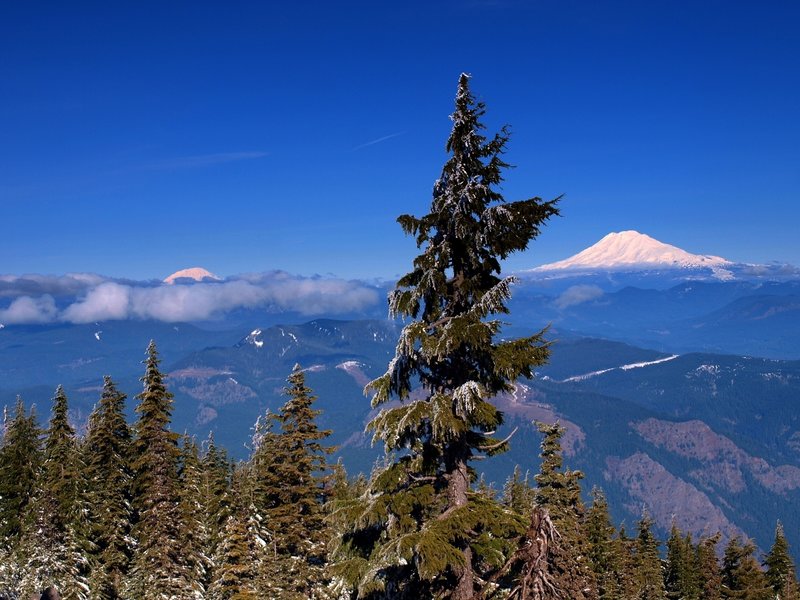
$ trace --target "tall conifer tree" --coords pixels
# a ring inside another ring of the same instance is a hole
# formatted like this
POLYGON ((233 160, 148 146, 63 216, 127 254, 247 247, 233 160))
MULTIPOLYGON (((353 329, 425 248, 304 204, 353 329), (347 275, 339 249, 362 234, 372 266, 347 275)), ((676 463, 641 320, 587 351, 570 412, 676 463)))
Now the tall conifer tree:
POLYGON ((636 542, 636 564, 637 600, 664 600, 666 593, 664 583, 664 575, 658 547, 659 543, 652 530, 653 521, 646 510, 638 523, 638 534, 636 542))
POLYGON ((20 552, 20 560, 24 564, 21 588, 25 594, 36 593, 48 586, 55 585, 65 600, 83 600, 88 597, 87 573, 88 566, 76 529, 82 468, 74 430, 68 421, 68 400, 63 388, 59 386, 53 399, 52 415, 45 438, 42 467, 35 485, 35 494, 28 521, 23 527, 24 542, 20 552))
POLYGON ((717 556, 717 545, 721 536, 717 534, 713 536, 701 539, 697 546, 696 550, 698 574, 698 585, 700 592, 700 600, 721 600, 721 590, 722 582, 720 566, 717 556))
POLYGON ((700 589, 700 600, 721 600, 722 596, 722 575, 720 571, 719 560, 717 557, 717 545, 719 542, 720 536, 718 532, 716 535, 702 538, 697 545, 697 574, 698 586, 700 589))
POLYGON ((179 508, 178 457, 177 435, 169 430, 172 411, 172 395, 164 384, 164 377, 159 368, 160 361, 155 343, 149 342, 143 380, 143 391, 137 396, 139 403, 136 409, 139 418, 135 426, 133 499, 138 521, 134 530, 137 545, 131 569, 127 578, 126 595, 157 600, 193 597, 191 574, 183 553, 182 538, 185 532, 179 508))
POLYGON ((128 570, 133 551, 131 532, 133 514, 131 502, 132 469, 131 464, 131 433, 124 414, 126 395, 119 391, 110 377, 106 375, 100 400, 90 416, 88 428, 83 447, 84 461, 86 465, 85 484, 87 489, 89 534, 92 544, 90 554, 92 566, 90 584, 95 598, 106 600, 115 600, 120 597, 124 577, 128 570))
POLYGON ((729 541, 725 549, 721 573, 722 579, 721 593, 723 598, 730 598, 740 600, 773 600, 774 593, 754 556, 755 548, 754 543, 747 541, 743 545, 739 539, 735 537, 729 541))
POLYGON ((33 408, 27 413, 23 400, 18 396, 13 417, 7 419, 4 425, 3 443, 0 447, 0 543, 13 544, 19 539, 25 514, 32 498, 42 459, 42 448, 41 431, 38 425, 36 414, 33 408))
POLYGON ((676 600, 698 600, 700 593, 696 560, 697 555, 690 536, 684 536, 674 521, 673 522, 667 544, 667 555, 665 575, 665 586, 668 598, 676 600))
POLYGON ((201 478, 200 483, 200 491, 203 525, 206 531, 206 546, 204 550, 206 556, 211 557, 215 556, 222 537, 226 519, 231 512, 231 503, 232 499, 231 484, 232 467, 223 448, 218 447, 211 433, 205 445, 205 450, 200 465, 201 478))
POLYGON ((34 497, 35 483, 40 471, 42 456, 41 433, 34 408, 27 412, 23 401, 18 396, 14 413, 11 417, 4 413, 3 438, 0 448, 0 592, 16 593, 24 572, 20 567, 19 552, 21 538, 26 519, 30 513, 31 503, 34 497))
POLYGON ((506 313, 512 279, 500 277, 502 259, 527 247, 545 222, 558 212, 554 202, 535 199, 506 203, 497 188, 507 165, 502 158, 508 138, 507 128, 487 140, 483 133, 484 105, 471 94, 468 75, 460 76, 452 119, 453 127, 445 148, 450 155, 434 188, 430 212, 421 218, 405 214, 397 219, 406 233, 414 236, 422 252, 414 261, 413 270, 400 279, 389 299, 390 314, 411 320, 401 332, 395 355, 386 373, 369 384, 376 409, 396 397, 402 404, 383 409, 369 426, 389 453, 402 453, 374 476, 361 513, 354 516, 353 540, 358 540, 358 552, 340 565, 348 578, 356 584, 361 598, 380 593, 397 598, 442 597, 465 600, 476 592, 476 572, 504 557, 480 556, 475 539, 483 538, 479 545, 508 536, 509 516, 497 503, 472 492, 473 475, 470 465, 476 455, 503 451, 507 445, 490 434, 502 425, 502 414, 490 400, 500 392, 510 391, 518 377, 532 377, 534 367, 545 362, 548 353, 542 332, 517 340, 496 341, 501 324, 494 315, 506 313))
POLYGON ((794 563, 790 554, 788 542, 785 537, 782 524, 778 522, 775 533, 775 538, 772 546, 763 563, 767 568, 766 577, 774 592, 782 600, 800 600, 800 594, 798 590, 797 576, 794 563))
POLYGON ((184 434, 181 441, 179 484, 179 508, 182 531, 182 560, 188 568, 191 594, 198 598, 204 598, 212 567, 210 555, 206 551, 209 545, 209 531, 206 525, 204 498, 202 492, 202 484, 203 476, 201 462, 197 445, 192 437, 184 434))
POLYGON ((590 565, 595 575, 599 600, 621 600, 621 593, 622 565, 615 547, 614 533, 615 529, 611 522, 607 501, 602 491, 598 488, 592 488, 592 504, 587 513, 585 529, 589 550, 588 556, 590 565))
POLYGON ((247 471, 240 469, 234 473, 229 496, 231 510, 227 514, 213 559, 215 566, 208 592, 208 600, 254 600, 271 596, 259 593, 259 570, 265 554, 265 540, 259 536, 258 525, 253 523, 253 513, 246 489, 249 485, 247 479, 250 475, 247 471))
POLYGON ((584 477, 581 472, 563 468, 563 456, 561 440, 565 430, 559 423, 549 424, 536 422, 537 426, 543 437, 541 444, 541 465, 539 473, 534 477, 537 484, 535 491, 535 504, 548 512, 561 538, 561 552, 553 557, 556 562, 553 568, 559 580, 558 587, 572 591, 571 600, 588 600, 597 598, 597 586, 591 566, 588 561, 591 549, 584 523, 585 509, 581 496, 580 480, 584 477))
POLYGON ((272 582, 273 590, 287 598, 310 598, 327 585, 325 566, 327 555, 326 545, 329 534, 323 507, 327 467, 326 456, 333 450, 322 443, 332 432, 319 429, 316 419, 322 411, 313 408, 316 398, 305 382, 305 375, 300 365, 295 365, 284 392, 289 398, 277 413, 269 416, 280 429, 279 433, 270 431, 259 452, 269 451, 270 457, 258 457, 259 470, 254 471, 255 477, 261 477, 256 503, 262 510, 272 543, 273 556, 265 562, 265 581, 272 582))

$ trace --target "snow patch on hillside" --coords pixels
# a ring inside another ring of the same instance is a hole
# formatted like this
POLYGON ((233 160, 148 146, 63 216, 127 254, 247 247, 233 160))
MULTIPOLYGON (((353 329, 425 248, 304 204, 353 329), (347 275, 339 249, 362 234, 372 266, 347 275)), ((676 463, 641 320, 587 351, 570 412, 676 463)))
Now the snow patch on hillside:
POLYGON ((353 378, 358 385, 362 387, 366 386, 370 379, 363 370, 366 366, 365 364, 354 360, 348 360, 336 365, 336 368, 342 370, 353 378))
POLYGON ((263 340, 259 340, 258 338, 262 333, 261 329, 255 329, 247 336, 246 341, 251 344, 256 346, 257 348, 261 348, 264 344, 263 340))
POLYGON ((679 357, 679 355, 675 354, 670 356, 654 360, 627 364, 618 367, 614 367, 591 372, 567 378, 561 381, 563 383, 583 381, 612 371, 619 370, 626 371, 663 363, 673 360, 679 357))

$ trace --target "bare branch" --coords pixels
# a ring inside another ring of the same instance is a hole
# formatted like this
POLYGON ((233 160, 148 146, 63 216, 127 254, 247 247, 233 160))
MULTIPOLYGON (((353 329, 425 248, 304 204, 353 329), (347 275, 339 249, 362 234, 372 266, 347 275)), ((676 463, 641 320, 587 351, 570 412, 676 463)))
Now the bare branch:
POLYGON ((486 452, 496 449, 500 447, 509 442, 512 437, 517 432, 519 427, 515 427, 513 431, 504 439, 499 442, 488 446, 483 446, 479 447, 479 450, 486 452))

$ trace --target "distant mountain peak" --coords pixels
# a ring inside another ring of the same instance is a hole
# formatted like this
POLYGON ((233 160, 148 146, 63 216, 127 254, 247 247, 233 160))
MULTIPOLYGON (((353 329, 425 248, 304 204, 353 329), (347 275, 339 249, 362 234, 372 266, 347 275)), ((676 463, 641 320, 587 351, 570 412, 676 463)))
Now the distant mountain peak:
POLYGON ((675 246, 661 242, 645 234, 631 230, 619 232, 612 232, 590 247, 567 259, 532 269, 538 272, 571 269, 579 270, 596 269, 645 268, 695 268, 704 267, 720 271, 722 267, 733 265, 730 261, 717 256, 692 254, 675 246))
POLYGON ((163 280, 164 283, 173 284, 182 280, 191 280, 199 282, 207 280, 220 281, 219 277, 205 269, 200 267, 194 267, 180 270, 170 275, 163 280))

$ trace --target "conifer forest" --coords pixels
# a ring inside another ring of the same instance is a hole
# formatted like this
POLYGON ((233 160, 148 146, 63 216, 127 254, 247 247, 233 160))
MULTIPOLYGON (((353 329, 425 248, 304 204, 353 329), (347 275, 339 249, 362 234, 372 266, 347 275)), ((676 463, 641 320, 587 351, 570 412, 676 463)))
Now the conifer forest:
POLYGON ((502 260, 528 246, 559 211, 559 198, 506 201, 501 194, 508 129, 488 135, 482 122, 486 107, 473 96, 468 75, 459 78, 445 164, 434 186, 429 214, 397 218, 404 232, 415 240, 419 255, 388 297, 389 315, 404 324, 386 372, 366 385, 374 412, 366 430, 386 453, 369 474, 349 474, 331 458, 330 431, 318 427, 315 391, 308 387, 302 364, 286 375, 283 407, 263 415, 253 426, 248 459, 235 462, 212 437, 201 440, 171 430, 172 397, 155 342, 147 348, 141 391, 130 400, 109 375, 81 435, 69 418, 69 398, 60 386, 55 392, 47 421, 22 399, 4 415, 0 445, 0 599, 14 600, 37 598, 159 600, 327 599, 572 600, 800 600, 795 566, 781 523, 775 523, 774 544, 764 553, 751 540, 711 533, 696 539, 674 524, 667 539, 658 539, 646 509, 633 527, 614 524, 602 489, 582 490, 582 473, 565 464, 560 423, 537 423, 541 452, 504 482, 488 483, 479 476, 480 464, 514 445, 514 432, 503 429, 504 415, 492 401, 547 362, 552 349, 543 330, 521 337, 503 338, 502 327, 514 280, 501 274, 502 260), (135 404, 135 418, 125 416, 135 404))

